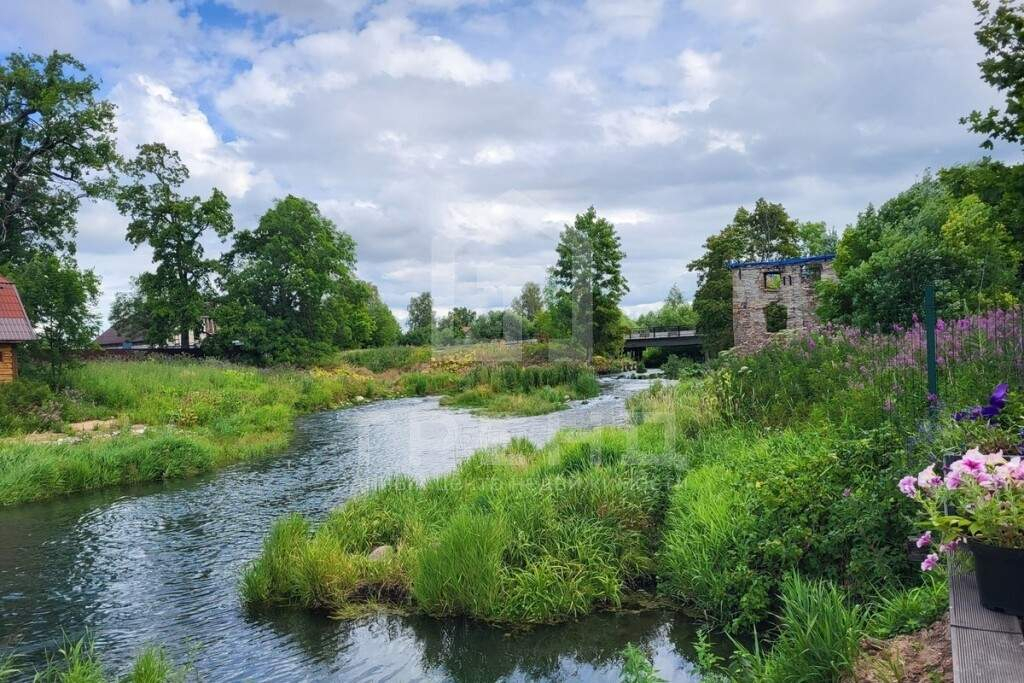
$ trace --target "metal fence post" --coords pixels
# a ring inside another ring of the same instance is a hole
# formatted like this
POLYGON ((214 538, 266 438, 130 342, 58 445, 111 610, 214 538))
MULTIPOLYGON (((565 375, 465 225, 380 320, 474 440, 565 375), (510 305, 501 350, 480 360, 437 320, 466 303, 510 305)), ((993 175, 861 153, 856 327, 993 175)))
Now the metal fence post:
POLYGON ((926 358, 928 397, 931 413, 937 412, 938 396, 937 367, 936 354, 936 320, 935 289, 934 284, 925 286, 924 307, 924 312, 926 339, 926 358))

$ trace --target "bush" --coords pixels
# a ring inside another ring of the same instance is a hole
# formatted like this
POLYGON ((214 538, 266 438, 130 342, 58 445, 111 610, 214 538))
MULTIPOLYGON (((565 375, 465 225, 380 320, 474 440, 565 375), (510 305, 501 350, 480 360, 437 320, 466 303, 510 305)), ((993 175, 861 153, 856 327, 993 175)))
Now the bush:
POLYGON ((16 381, 0 385, 0 435, 4 435, 58 429, 61 425, 62 405, 47 384, 25 378, 20 378, 16 381))

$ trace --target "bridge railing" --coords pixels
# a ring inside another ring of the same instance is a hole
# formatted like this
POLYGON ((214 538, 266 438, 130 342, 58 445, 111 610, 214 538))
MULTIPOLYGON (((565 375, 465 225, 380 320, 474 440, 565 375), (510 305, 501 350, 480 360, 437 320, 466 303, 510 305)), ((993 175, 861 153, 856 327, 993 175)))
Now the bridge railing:
POLYGON ((693 337, 697 335, 696 331, 691 329, 685 329, 680 326, 656 326, 640 330, 636 330, 626 333, 626 340, 637 339, 676 338, 683 337, 693 337))

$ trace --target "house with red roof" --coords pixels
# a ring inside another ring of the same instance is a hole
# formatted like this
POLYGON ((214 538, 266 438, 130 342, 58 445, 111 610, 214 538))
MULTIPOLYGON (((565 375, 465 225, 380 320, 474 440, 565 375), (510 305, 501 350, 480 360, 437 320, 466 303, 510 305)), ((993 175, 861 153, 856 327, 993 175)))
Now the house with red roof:
POLYGON ((16 378, 18 369, 15 349, 16 345, 23 342, 36 340, 36 336, 25 310, 17 290, 12 282, 0 276, 0 383, 11 382, 16 378))

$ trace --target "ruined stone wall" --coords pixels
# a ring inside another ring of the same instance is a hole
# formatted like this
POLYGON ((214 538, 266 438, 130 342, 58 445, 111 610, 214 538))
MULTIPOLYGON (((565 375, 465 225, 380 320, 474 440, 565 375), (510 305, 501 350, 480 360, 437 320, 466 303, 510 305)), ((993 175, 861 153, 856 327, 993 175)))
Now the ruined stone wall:
POLYGON ((786 329, 805 329, 817 323, 815 312, 817 304, 814 288, 818 279, 836 279, 831 261, 821 261, 808 264, 797 264, 781 266, 742 266, 732 269, 734 342, 736 350, 746 353, 755 351, 765 345, 773 335, 767 332, 765 307, 774 302, 784 306, 788 315, 786 329), (777 275, 779 282, 778 289, 772 289, 766 286, 766 276, 777 275), (820 277, 815 271, 820 267, 820 277))

